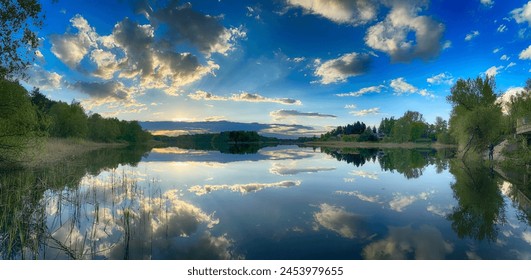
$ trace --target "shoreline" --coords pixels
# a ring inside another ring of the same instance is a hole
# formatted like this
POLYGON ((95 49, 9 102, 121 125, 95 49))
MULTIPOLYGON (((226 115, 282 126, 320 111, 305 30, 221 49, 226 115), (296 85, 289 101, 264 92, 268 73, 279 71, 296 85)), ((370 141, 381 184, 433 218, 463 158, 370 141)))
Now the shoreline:
POLYGON ((59 162, 59 161, 72 159, 76 157, 91 151, 107 148, 123 148, 129 145, 126 143, 102 143, 79 139, 48 138, 36 140, 40 142, 27 148, 26 154, 21 162, 21 166, 28 168, 36 168, 59 162))
POLYGON ((414 143, 410 142, 404 143, 393 143, 371 142, 355 142, 333 141, 313 141, 304 143, 305 145, 313 147, 343 148, 409 148, 407 149, 416 148, 431 148, 436 149, 455 148, 458 146, 449 144, 431 143, 414 143))

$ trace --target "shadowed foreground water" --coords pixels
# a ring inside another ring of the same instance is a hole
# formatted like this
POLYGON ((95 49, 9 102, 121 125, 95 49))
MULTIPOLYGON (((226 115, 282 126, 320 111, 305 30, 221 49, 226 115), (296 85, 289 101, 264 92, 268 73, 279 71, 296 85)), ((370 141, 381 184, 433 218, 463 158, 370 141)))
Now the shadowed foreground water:
POLYGON ((531 259, 531 245, 529 181, 501 177, 484 163, 464 162, 454 159, 451 151, 392 149, 348 149, 344 150, 301 148, 294 146, 254 148, 252 153, 230 153, 173 148, 153 149, 150 153, 143 150, 119 150, 97 151, 67 163, 39 170, 0 171, 0 258, 5 259, 531 259))

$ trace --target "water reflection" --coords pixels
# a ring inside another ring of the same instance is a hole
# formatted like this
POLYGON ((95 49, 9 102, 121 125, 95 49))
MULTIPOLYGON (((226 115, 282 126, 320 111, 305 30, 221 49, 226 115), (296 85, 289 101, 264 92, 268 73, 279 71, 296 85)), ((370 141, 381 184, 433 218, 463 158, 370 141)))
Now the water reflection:
POLYGON ((480 162, 465 162, 448 158, 451 152, 430 150, 356 149, 317 151, 290 146, 264 148, 253 154, 225 154, 218 151, 185 150, 180 148, 154 149, 147 157, 144 151, 99 151, 71 161, 41 170, 0 171, 0 258, 5 259, 354 259, 506 259, 531 258, 531 233, 529 229, 529 200, 526 182, 498 176, 494 170, 480 162))
POLYGON ((458 204, 447 217, 452 223, 452 227, 460 238, 468 237, 480 240, 486 239, 491 241, 495 241, 498 235, 498 227, 506 223, 504 207, 504 200, 498 186, 497 179, 492 171, 480 162, 469 161, 465 162, 456 159, 451 161, 450 171, 455 177, 455 182, 450 185, 458 204))
POLYGON ((431 149, 368 149, 349 148, 337 149, 323 147, 322 151, 340 161, 344 161, 357 167, 361 167, 368 162, 378 162, 383 171, 397 172, 404 175, 408 179, 417 178, 422 176, 424 168, 428 165, 436 165, 437 174, 448 168, 448 159, 454 156, 454 151, 446 149, 439 150, 431 149))

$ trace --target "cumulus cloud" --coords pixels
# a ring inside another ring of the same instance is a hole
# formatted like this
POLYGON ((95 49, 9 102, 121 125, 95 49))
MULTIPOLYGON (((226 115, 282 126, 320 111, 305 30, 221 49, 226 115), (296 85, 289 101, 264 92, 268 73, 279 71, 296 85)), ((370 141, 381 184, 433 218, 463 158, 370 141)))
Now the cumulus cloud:
POLYGON ((412 85, 406 82, 404 78, 400 77, 391 81, 390 85, 392 89, 396 92, 397 95, 401 95, 404 93, 415 93, 418 89, 412 85))
POLYGON ((370 61, 370 56, 367 54, 361 54, 354 52, 343 55, 336 59, 329 60, 319 64, 314 73, 316 77, 317 76, 321 78, 320 83, 325 84, 344 82, 350 77, 358 76, 367 72, 369 67, 370 61))
POLYGON ((410 61, 416 58, 420 58, 426 60, 437 56, 442 49, 441 40, 444 30, 444 25, 427 16, 422 16, 417 14, 422 10, 422 1, 391 1, 391 10, 385 19, 368 29, 365 37, 365 41, 368 46, 372 48, 386 53, 391 56, 391 60, 402 62, 410 61), (411 33, 414 33, 414 40, 412 39, 411 33))
POLYGON ((504 68, 507 69, 511 67, 518 65, 517 64, 513 62, 511 62, 504 68))
POLYGON ((355 171, 351 171, 349 174, 360 177, 365 178, 376 180, 378 180, 378 174, 374 172, 369 172, 361 170, 353 170, 355 171))
POLYGON ((499 67, 493 66, 492 66, 483 73, 487 76, 494 77, 498 74, 500 73, 498 72, 504 68, 505 67, 501 66, 497 66, 499 67))
POLYGON ((96 82, 79 82, 79 81, 69 86, 72 88, 78 90, 96 99, 101 99, 110 97, 117 100, 127 99, 131 93, 129 89, 124 86, 121 82, 111 81, 104 82, 100 83, 96 82))
POLYGON ((336 118, 337 116, 329 114, 324 114, 313 112, 302 112, 295 110, 279 110, 271 112, 270 111, 270 116, 274 118, 275 119, 281 119, 291 117, 303 117, 322 118, 336 118))
POLYGON ((380 85, 377 86, 372 86, 363 88, 357 91, 346 93, 336 94, 336 96, 343 97, 351 96, 354 97, 358 97, 363 95, 367 93, 372 93, 372 92, 376 93, 380 93, 383 88, 386 86, 380 85))
POLYGON ((200 100, 223 101, 248 102, 256 102, 277 103, 287 105, 300 105, 303 103, 299 100, 288 98, 271 98, 262 96, 258 94, 247 93, 245 92, 234 94, 229 97, 220 96, 210 93, 203 91, 195 91, 197 92, 188 94, 188 97, 195 100, 200 100))
POLYGON ((81 61, 89 51, 90 48, 96 46, 98 36, 95 31, 95 29, 88 24, 87 20, 80 15, 76 14, 70 21, 73 27, 79 31, 75 34, 53 35, 50 37, 52 46, 51 50, 54 55, 71 68, 76 68, 81 61))
POLYGON ((531 1, 529 1, 529 2, 525 4, 520 8, 514 9, 511 13, 516 22, 520 24, 523 23, 527 22, 530 27, 531 25, 531 1))
POLYGON ((434 97, 434 95, 426 90, 427 89, 419 89, 416 87, 406 82, 406 81, 403 77, 399 77, 401 78, 393 79, 390 84, 390 85, 393 90, 397 96, 399 96, 405 93, 407 94, 411 94, 416 93, 422 96, 430 97, 434 97))
POLYGON ((427 82, 431 84, 439 85, 442 84, 452 85, 454 83, 454 79, 452 75, 450 74, 445 73, 442 73, 438 74, 429 78, 427 78, 427 82))
POLYGON ((163 35, 165 42, 172 44, 176 44, 182 41, 187 41, 196 47, 202 52, 208 55, 215 53, 226 54, 234 48, 235 41, 240 38, 247 36, 242 27, 236 28, 226 28, 219 23, 220 17, 206 15, 193 10, 190 2, 180 6, 178 1, 169 1, 167 6, 155 10, 149 4, 147 0, 137 4, 137 11, 146 15, 154 27, 155 26, 163 25, 165 32, 163 35))
POLYGON ((531 60, 531 44, 530 46, 521 52, 520 51, 519 58, 522 60, 531 60))
POLYGON ((28 73, 29 78, 27 82, 32 86, 40 88, 42 90, 49 90, 58 89, 63 86, 63 76, 55 72, 48 71, 44 69, 38 65, 34 64, 33 66, 29 68, 28 73))
POLYGON ((305 12, 321 16, 340 24, 345 24, 356 25, 363 24, 375 19, 377 15, 378 6, 376 1, 368 0, 287 0, 288 6, 293 7, 302 8, 305 12))
POLYGON ((360 110, 358 111, 354 111, 348 112, 351 114, 357 116, 364 116, 372 114, 379 114, 380 110, 380 108, 376 107, 373 108, 360 110))
POLYGON ((501 104, 502 108, 502 112, 507 115, 509 110, 509 105, 511 101, 511 98, 519 96, 524 92, 524 88, 522 87, 512 87, 508 89, 502 94, 502 95, 498 97, 496 103, 501 104))
POLYGON ((506 55, 502 55, 500 58, 501 60, 505 60, 506 61, 510 59, 511 58, 506 55))
POLYGON ((474 31, 473 31, 465 36, 465 41, 469 41, 480 35, 480 32, 476 30, 474 31))
POLYGON ((286 188, 298 186, 302 183, 299 181, 280 181, 282 182, 268 183, 254 183, 242 184, 226 185, 228 184, 220 185, 194 185, 187 190, 199 196, 207 194, 213 191, 226 190, 233 192, 238 192, 242 194, 246 194, 252 192, 256 192, 268 188, 286 188))

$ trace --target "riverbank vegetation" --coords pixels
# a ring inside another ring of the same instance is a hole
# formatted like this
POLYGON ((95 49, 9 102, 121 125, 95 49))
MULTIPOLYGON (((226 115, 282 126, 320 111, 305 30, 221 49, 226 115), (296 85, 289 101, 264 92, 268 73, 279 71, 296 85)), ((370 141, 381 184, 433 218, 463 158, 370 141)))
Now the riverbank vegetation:
MULTIPOLYGON (((106 143, 120 143, 128 145, 142 145, 147 143, 152 137, 150 133, 143 130, 137 121, 126 121, 113 118, 105 118, 98 114, 87 114, 79 102, 74 101, 69 104, 64 102, 51 100, 35 89, 30 93, 17 82, 1 79, 0 84, 0 164, 15 163, 33 160, 31 156, 37 154, 52 154, 57 155, 58 151, 50 153, 41 151, 51 146, 42 144, 49 143, 58 144, 57 140, 46 142, 48 138, 61 139, 71 139, 71 141, 64 141, 60 143, 77 147, 69 150, 84 150, 80 146, 96 147, 101 145, 90 144, 91 142, 106 143)), ((66 146, 62 151, 68 150, 66 146)))

